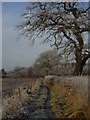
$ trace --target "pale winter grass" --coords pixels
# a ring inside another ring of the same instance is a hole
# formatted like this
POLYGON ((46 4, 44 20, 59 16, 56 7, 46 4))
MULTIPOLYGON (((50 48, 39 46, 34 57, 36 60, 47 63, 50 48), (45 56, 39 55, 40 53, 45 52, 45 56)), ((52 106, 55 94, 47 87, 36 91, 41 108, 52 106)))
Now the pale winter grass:
POLYGON ((60 81, 64 83, 62 84, 68 84, 74 88, 75 89, 79 91, 82 96, 85 100, 88 100, 88 76, 81 76, 79 77, 68 77, 65 79, 64 79, 60 81))
POLYGON ((2 96, 0 94, 0 120, 1 120, 2 116, 2 96))
POLYGON ((72 87, 74 90, 74 88, 80 92, 82 96, 86 99, 88 99, 88 85, 89 87, 88 82, 88 76, 83 76, 75 77, 71 77, 61 76, 63 77, 55 76, 46 76, 45 79, 45 81, 51 80, 49 81, 53 82, 54 80, 55 83, 59 83, 63 85, 68 85, 72 87))
MULTIPOLYGON (((87 76, 75 77, 60 77, 54 76, 54 78, 49 76, 50 77, 45 77, 47 78, 43 80, 43 84, 50 89, 50 106, 53 113, 55 114, 56 118, 67 117, 71 118, 76 117, 82 116, 85 117, 87 116, 87 108, 88 90, 88 78, 87 76), (63 109, 64 107, 64 111, 63 109)), ((18 116, 16 117, 20 116, 20 113, 25 113, 24 109, 23 108, 22 103, 25 103, 28 99, 28 95, 26 91, 28 89, 25 89, 21 88, 20 91, 21 91, 20 95, 16 94, 15 95, 10 97, 8 95, 3 101, 3 118, 7 117, 6 116, 10 118, 11 117, 18 116)), ((29 87, 29 82, 28 84, 28 88, 32 94, 30 95, 34 96, 30 98, 34 99, 32 98, 36 96, 33 95, 37 95, 38 89, 39 91, 40 85, 42 80, 40 79, 39 79, 34 82, 31 83, 29 87)), ((44 90, 42 92, 42 96, 40 98, 40 103, 42 103, 42 99, 45 98, 46 100, 46 95, 44 95, 48 92, 44 90)), ((39 103, 36 108, 41 107, 41 106, 39 103)), ((18 89, 15 89, 16 92, 18 92, 18 89)))
POLYGON ((1 120, 2 116, 2 93, 1 95, 2 89, 2 79, 0 77, 0 120, 1 120))
MULTIPOLYGON (((35 81, 31 83, 30 82, 30 87, 28 86, 26 87, 28 88, 23 89, 23 87, 17 88, 14 89, 12 95, 13 96, 9 96, 7 95, 3 98, 2 107, 2 113, 3 113, 2 117, 4 118, 8 117, 6 118, 12 118, 16 117, 20 118, 22 114, 23 115, 25 115, 23 116, 27 115, 27 114, 24 108, 25 103, 28 101, 29 97, 27 93, 27 89, 30 91, 28 92, 31 92, 34 98, 34 94, 39 90, 40 84, 40 79, 38 82, 38 79, 35 83, 35 81)), ((29 86, 29 83, 28 84, 29 86)))
POLYGON ((63 78, 59 77, 58 77, 54 79, 53 85, 50 86, 50 104, 52 111, 55 115, 56 118, 60 118, 64 117, 71 118, 87 118, 88 112, 88 77, 86 76, 82 76, 80 77, 70 77, 72 78, 66 77, 68 78, 62 77, 63 78))
MULTIPOLYGON (((21 113, 24 113, 24 110, 22 108, 22 104, 26 101, 27 101, 28 96, 24 90, 22 88, 20 91, 20 95, 19 93, 10 97, 8 96, 4 98, 3 97, 2 108, 2 114, 3 112, 2 116, 3 118, 8 117, 13 117, 11 118, 15 117, 20 116, 21 113)), ((14 90, 17 92, 19 92, 17 88, 14 90)))

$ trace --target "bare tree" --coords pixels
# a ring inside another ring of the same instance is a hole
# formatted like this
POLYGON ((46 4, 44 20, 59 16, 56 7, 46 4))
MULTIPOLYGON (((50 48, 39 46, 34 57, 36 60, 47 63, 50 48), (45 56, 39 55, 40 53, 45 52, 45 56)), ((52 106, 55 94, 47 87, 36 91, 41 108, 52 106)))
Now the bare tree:
POLYGON ((26 69, 25 73, 25 77, 33 77, 33 69, 34 68, 30 67, 26 69))
POLYGON ((83 3, 73 2, 65 3, 67 2, 61 3, 38 3, 30 3, 30 4, 31 5, 26 8, 26 12, 23 14, 22 15, 24 18, 24 22, 20 25, 17 26, 22 35, 23 35, 31 40, 32 40, 32 44, 38 37, 43 37, 43 43, 47 42, 51 42, 50 46, 56 46, 59 51, 60 49, 60 53, 61 55, 66 54, 70 59, 70 55, 74 55, 74 57, 73 57, 76 63, 74 73, 74 75, 81 75, 82 73, 83 68, 86 62, 90 56, 90 51, 88 50, 87 43, 84 37, 82 36, 84 35, 89 31, 88 22, 88 12, 90 7, 88 7, 87 3, 86 4, 85 2, 83 7, 82 5, 83 3))
POLYGON ((1 70, 1 74, 2 78, 5 78, 7 73, 5 71, 3 67, 1 70))
POLYGON ((25 76, 23 71, 22 70, 26 69, 23 67, 17 66, 15 67, 13 73, 14 71, 14 77, 24 77, 25 76))
POLYGON ((53 67, 57 65, 59 61, 59 59, 57 58, 59 58, 58 54, 56 50, 48 50, 44 52, 40 54, 40 55, 36 60, 33 66, 34 70, 35 72, 36 70, 36 74, 39 75, 40 74, 42 76, 48 75, 50 71, 52 68, 53 67))
POLYGON ((49 67, 47 68, 51 69, 51 67, 55 66, 58 62, 59 61, 58 58, 58 54, 56 50, 48 50, 44 52, 40 54, 40 55, 36 60, 34 65, 36 66, 40 66, 41 68, 45 67, 49 67))

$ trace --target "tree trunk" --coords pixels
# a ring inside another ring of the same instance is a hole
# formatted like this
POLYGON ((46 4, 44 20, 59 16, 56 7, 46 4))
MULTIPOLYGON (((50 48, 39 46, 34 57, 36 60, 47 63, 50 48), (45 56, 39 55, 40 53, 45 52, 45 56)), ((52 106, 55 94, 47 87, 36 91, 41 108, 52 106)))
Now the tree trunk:
POLYGON ((73 75, 76 76, 81 76, 83 71, 83 69, 87 60, 88 60, 89 57, 90 59, 90 53, 88 54, 84 57, 81 59, 80 57, 76 59, 76 62, 74 71, 73 75))
POLYGON ((77 63, 76 62, 74 71, 73 75, 76 76, 81 76, 82 74, 85 63, 80 62, 82 63, 80 64, 81 63, 77 63))
POLYGON ((77 62, 76 62, 74 71, 73 76, 80 76, 81 74, 81 63, 77 62))
POLYGON ((74 71, 73 76, 80 76, 81 66, 81 60, 82 60, 81 56, 81 52, 77 46, 75 50, 75 55, 76 59, 74 60, 76 60, 75 67, 74 71))

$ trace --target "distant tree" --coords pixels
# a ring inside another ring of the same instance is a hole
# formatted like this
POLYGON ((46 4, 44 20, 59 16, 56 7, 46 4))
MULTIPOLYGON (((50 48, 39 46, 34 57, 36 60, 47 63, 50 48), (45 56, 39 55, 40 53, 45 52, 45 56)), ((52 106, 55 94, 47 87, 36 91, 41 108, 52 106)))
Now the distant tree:
POLYGON ((36 73, 39 75, 40 74, 44 76, 44 75, 48 75, 53 66, 57 65, 59 61, 59 57, 57 51, 55 50, 48 50, 44 52, 40 54, 40 55, 36 60, 33 66, 34 68, 34 72, 36 69, 36 73))
POLYGON ((35 40, 39 37, 43 37, 43 43, 47 42, 51 42, 52 43, 51 46, 55 46, 60 50, 60 54, 63 55, 66 53, 69 59, 71 54, 75 56, 73 57, 75 61, 76 62, 74 71, 74 75, 81 75, 83 70, 83 68, 86 62, 90 56, 90 52, 88 49, 88 47, 87 42, 83 36, 87 32, 90 30, 88 24, 89 17, 88 14, 90 7, 88 7, 87 3, 71 2, 61 2, 53 3, 41 2, 43 3, 38 2, 37 3, 33 3, 29 5, 26 9, 26 12, 22 15, 24 18, 24 22, 20 25, 17 26, 22 35, 29 39, 34 43, 35 40), (81 5, 84 4, 83 6, 81 5))
POLYGON ((1 72, 2 78, 6 77, 6 73, 3 67, 1 70, 1 72))
POLYGON ((33 69, 34 68, 31 67, 27 68, 27 69, 25 73, 25 77, 33 77, 33 69))
POLYGON ((40 55, 36 60, 34 65, 35 65, 39 66, 43 68, 44 66, 47 67, 51 68, 51 67, 56 65, 57 63, 58 65, 59 60, 59 56, 56 50, 46 50, 46 51, 40 54, 40 55))
POLYGON ((21 77, 25 76, 22 71, 22 70, 26 68, 23 67, 17 66, 15 67, 13 73, 14 71, 14 76, 17 77, 21 77))

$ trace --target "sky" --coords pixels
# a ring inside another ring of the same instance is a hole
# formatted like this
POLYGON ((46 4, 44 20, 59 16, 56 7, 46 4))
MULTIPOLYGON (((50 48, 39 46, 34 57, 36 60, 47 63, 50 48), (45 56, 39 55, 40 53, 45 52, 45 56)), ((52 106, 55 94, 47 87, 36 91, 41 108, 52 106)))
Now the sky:
POLYGON ((0 1, 5 2, 59 2, 57 1, 62 2, 74 2, 72 1, 76 2, 78 1, 79 2, 88 2, 90 0, 0 0, 0 1))
MULTIPOLYGON (((2 66, 2 19, 0 19, 0 69, 2 66)), ((2 5, 0 1, 0 18, 2 18, 2 5)))
MULTIPOLYGON (((35 61, 40 54, 46 50, 52 49, 49 44, 50 43, 46 44, 40 44, 39 40, 35 42, 36 43, 32 46, 30 45, 30 41, 26 40, 25 38, 21 38, 20 40, 17 39, 18 35, 18 31, 16 30, 16 26, 22 22, 23 20, 23 19, 20 15, 25 12, 25 7, 31 3, 25 2, 2 2, 2 25, 0 24, 1 25, 0 28, 3 27, 2 28, 2 43, 0 43, 1 47, 0 45, 0 49, 1 49, 2 46, 2 50, 0 50, 0 54, 2 53, 2 67, 6 70, 11 70, 15 68, 16 66, 27 67, 32 66, 35 61)), ((85 39, 87 38, 87 35, 84 35, 85 39)), ((1 67, 1 63, 0 64, 0 69, 1 67)), ((0 34, 1 32, 1 28, 0 30, 0 34)), ((1 23, 1 18, 0 20, 1 23)), ((1 2, 0 4, 1 6, 1 2)), ((1 17, 1 13, 0 16, 1 17)), ((0 60, 1 61, 1 57, 0 60)))
POLYGON ((46 50, 47 50, 51 49, 49 44, 40 44, 39 40, 38 42, 37 40, 33 46, 31 46, 29 41, 24 38, 23 38, 19 40, 17 39, 18 35, 18 33, 16 29, 16 26, 21 23, 23 19, 20 15, 25 11, 25 7, 30 3, 20 2, 22 3, 15 3, 17 2, 11 3, 7 2, 3 2, 2 5, 2 62, 3 60, 2 65, 2 67, 6 70, 10 70, 14 69, 15 66, 28 67, 32 65, 35 61, 35 60, 40 54, 46 50))

